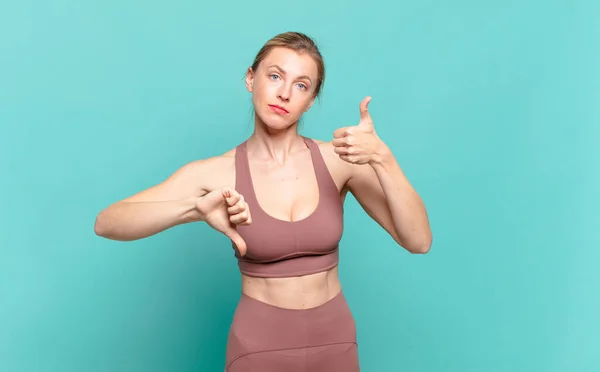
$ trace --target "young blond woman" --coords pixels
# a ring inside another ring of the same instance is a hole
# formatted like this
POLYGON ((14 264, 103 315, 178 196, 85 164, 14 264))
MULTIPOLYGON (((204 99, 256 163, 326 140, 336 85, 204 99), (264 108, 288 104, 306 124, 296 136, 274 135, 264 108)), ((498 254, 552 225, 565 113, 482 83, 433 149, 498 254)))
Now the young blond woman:
POLYGON ((202 221, 230 238, 241 274, 242 292, 229 332, 224 371, 347 372, 360 371, 355 322, 342 291, 338 275, 338 246, 343 230, 343 205, 347 192, 351 192, 366 212, 403 248, 413 253, 427 253, 433 241, 425 205, 405 176, 390 150, 376 133, 368 110, 369 96, 360 103, 357 124, 335 130, 332 141, 325 142, 305 137, 298 133, 298 121, 320 94, 325 79, 325 67, 319 49, 309 36, 297 32, 287 32, 274 37, 261 48, 246 75, 246 88, 251 93, 255 116, 255 130, 249 138, 226 153, 186 164, 161 183, 111 205, 98 214, 95 226, 96 234, 105 238, 124 241, 144 238, 179 224, 202 221))

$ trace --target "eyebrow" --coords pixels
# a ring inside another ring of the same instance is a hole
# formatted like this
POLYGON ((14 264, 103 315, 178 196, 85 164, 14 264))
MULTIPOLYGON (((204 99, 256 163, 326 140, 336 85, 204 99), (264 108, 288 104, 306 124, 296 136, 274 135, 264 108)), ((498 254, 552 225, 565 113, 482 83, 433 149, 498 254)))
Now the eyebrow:
MULTIPOLYGON (((281 73, 286 74, 286 72, 279 66, 275 64, 276 65, 272 65, 268 67, 270 68, 273 67, 279 70, 281 73)), ((312 81, 309 76, 305 75, 301 75, 303 76, 299 76, 298 79, 304 79, 302 78, 308 79, 312 84, 312 81)))

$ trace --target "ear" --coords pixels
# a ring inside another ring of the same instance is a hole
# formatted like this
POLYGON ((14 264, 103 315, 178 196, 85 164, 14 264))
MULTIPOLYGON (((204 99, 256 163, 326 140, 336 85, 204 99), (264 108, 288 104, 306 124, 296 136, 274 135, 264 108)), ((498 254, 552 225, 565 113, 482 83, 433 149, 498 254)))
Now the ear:
POLYGON ((246 83, 246 87, 249 92, 252 92, 252 87, 253 83, 254 75, 253 71, 251 67, 249 67, 246 74, 246 80, 245 78, 246 83))

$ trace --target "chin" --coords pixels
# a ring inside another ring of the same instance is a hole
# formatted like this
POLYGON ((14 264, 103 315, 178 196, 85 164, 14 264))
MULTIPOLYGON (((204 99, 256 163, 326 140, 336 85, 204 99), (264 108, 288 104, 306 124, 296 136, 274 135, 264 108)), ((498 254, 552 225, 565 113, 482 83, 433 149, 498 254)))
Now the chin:
POLYGON ((261 120, 267 128, 274 130, 283 130, 291 127, 298 120, 294 120, 290 115, 286 117, 270 113, 267 113, 259 116, 261 120))
POLYGON ((285 130, 291 127, 293 124, 288 123, 286 122, 274 123, 264 122, 264 125, 270 130, 276 131, 280 131, 285 130))

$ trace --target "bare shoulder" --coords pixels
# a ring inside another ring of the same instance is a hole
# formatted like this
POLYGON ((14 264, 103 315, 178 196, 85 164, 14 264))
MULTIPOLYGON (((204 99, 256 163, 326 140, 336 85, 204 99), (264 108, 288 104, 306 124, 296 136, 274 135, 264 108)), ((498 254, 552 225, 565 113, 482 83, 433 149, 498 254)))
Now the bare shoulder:
POLYGON ((234 148, 224 153, 206 158, 193 161, 185 165, 184 167, 188 168, 190 173, 197 179, 203 192, 209 192, 215 189, 223 187, 233 187, 235 182, 235 155, 236 149, 234 148))
POLYGON ((342 160, 334 150, 334 145, 333 147, 332 141, 326 141, 315 139, 311 139, 316 143, 317 143, 327 165, 331 169, 340 170, 338 169, 347 170, 351 169, 351 164, 346 162, 342 160))

